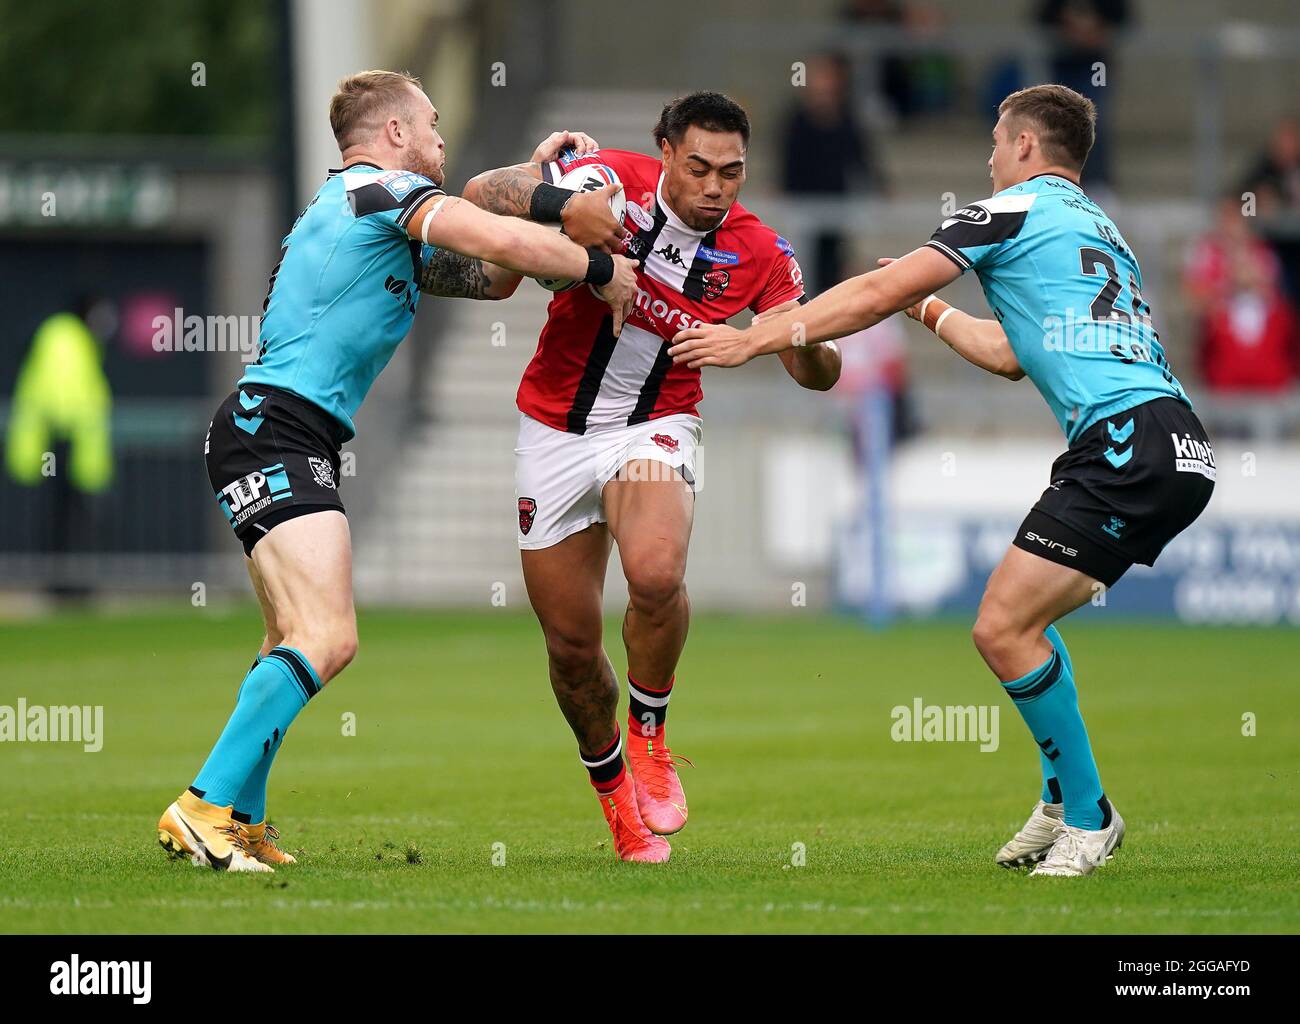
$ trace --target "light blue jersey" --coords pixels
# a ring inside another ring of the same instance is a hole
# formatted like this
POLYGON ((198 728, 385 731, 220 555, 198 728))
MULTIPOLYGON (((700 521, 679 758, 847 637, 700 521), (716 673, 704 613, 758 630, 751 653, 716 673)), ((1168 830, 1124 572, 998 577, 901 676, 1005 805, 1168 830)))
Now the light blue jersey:
POLYGON ((361 163, 331 173, 284 240, 280 261, 273 272, 261 323, 259 357, 238 383, 267 385, 291 391, 329 413, 351 438, 355 432, 352 417, 411 325, 420 295, 418 284, 422 266, 434 250, 407 235, 406 222, 426 198, 442 191, 422 175, 402 170, 387 171, 361 163))
POLYGON ((944 221, 927 244, 948 256, 963 271, 975 269, 989 304, 1004 329, 1021 367, 1040 391, 1071 444, 1098 420, 1160 397, 1175 397, 1191 405, 1169 366, 1142 292, 1142 276, 1136 258, 1112 221, 1077 185, 1057 175, 1040 175, 963 208, 944 221))

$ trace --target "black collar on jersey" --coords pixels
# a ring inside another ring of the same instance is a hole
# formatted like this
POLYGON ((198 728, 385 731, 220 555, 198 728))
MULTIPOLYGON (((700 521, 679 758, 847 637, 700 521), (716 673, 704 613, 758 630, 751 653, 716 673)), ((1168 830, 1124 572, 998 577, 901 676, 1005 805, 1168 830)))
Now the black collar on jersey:
POLYGON ((368 161, 357 161, 342 168, 331 168, 327 170, 330 177, 341 173, 346 170, 361 166, 368 167, 378 170, 383 169, 368 161))
POLYGON ((1054 172, 1041 172, 1032 176, 1025 181, 1033 180, 1040 177, 1055 177, 1066 182, 1077 189, 1086 196, 1088 196, 1079 183, 1054 172))

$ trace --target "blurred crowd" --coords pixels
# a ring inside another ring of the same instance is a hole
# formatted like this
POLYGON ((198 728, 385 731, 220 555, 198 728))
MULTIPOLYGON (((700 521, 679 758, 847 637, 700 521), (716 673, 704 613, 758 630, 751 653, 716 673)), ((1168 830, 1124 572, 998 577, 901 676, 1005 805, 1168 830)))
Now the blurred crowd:
MULTIPOLYGON (((1182 292, 1194 324, 1196 366, 1183 371, 1204 395, 1261 402, 1300 394, 1300 120, 1286 117, 1216 206, 1207 230, 1191 244, 1182 273, 1182 292)), ((950 53, 927 49, 926 41, 947 27, 941 10, 914 0, 848 0, 840 15, 844 27, 870 26, 892 29, 908 44, 858 60, 830 49, 807 63, 806 79, 785 117, 781 153, 782 185, 788 194, 811 199, 891 194, 878 139, 956 112, 960 89, 958 70, 950 53)), ((1127 0, 1039 0, 1028 13, 1044 37, 1051 78, 1091 97, 1098 106, 1098 136, 1087 167, 1089 192, 1106 200, 1113 174, 1109 105, 1116 84, 1115 43, 1134 19, 1133 5, 1127 0)), ((823 227, 805 247, 805 271, 816 293, 849 276, 859 256, 841 231, 823 227)), ((977 102, 991 114, 1003 96, 1025 84, 1022 66, 1011 60, 988 69, 977 102)), ((901 355, 889 375, 889 387, 905 398, 907 374, 901 355)))
POLYGON ((1300 298, 1300 249, 1294 228, 1300 220, 1300 123, 1288 117, 1277 124, 1266 147, 1237 186, 1220 197, 1208 230, 1190 247, 1183 274, 1183 292, 1196 321, 1198 366, 1204 387, 1226 397, 1279 396, 1294 390, 1300 377, 1300 324, 1296 311, 1300 298))

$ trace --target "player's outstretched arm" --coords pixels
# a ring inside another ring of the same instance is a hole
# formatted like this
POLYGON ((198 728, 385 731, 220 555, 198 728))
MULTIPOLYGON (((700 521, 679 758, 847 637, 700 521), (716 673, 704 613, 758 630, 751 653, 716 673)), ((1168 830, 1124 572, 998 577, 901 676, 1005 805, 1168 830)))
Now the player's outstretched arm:
POLYGON ((613 256, 584 249, 557 232, 514 218, 496 216, 455 197, 435 195, 422 202, 407 222, 407 233, 423 242, 528 276, 578 279, 593 285, 613 311, 613 333, 617 336, 635 298, 635 264, 620 255, 613 256))
MULTIPOLYGON (((1025 376, 1007 336, 997 320, 975 318, 932 294, 905 310, 906 315, 929 329, 950 348, 969 362, 987 371, 1014 381, 1019 380, 1025 376)), ((889 258, 882 258, 878 262, 884 266, 896 261, 889 258)))
POLYGON ((620 252, 625 231, 609 211, 609 199, 622 185, 607 185, 590 193, 576 193, 542 182, 542 165, 556 159, 564 148, 572 148, 579 157, 599 149, 597 142, 583 132, 554 132, 537 147, 528 163, 484 171, 469 180, 463 192, 463 198, 496 215, 526 218, 538 223, 560 223, 566 236, 583 246, 596 246, 608 253, 620 252))
POLYGON ((931 247, 922 247, 881 269, 847 280, 800 307, 740 331, 724 325, 705 325, 678 332, 669 351, 675 362, 695 367, 708 365, 739 366, 755 356, 839 338, 871 326, 917 302, 956 279, 961 271, 946 257, 931 247))
MULTIPOLYGON (((841 375, 842 361, 840 350, 832 340, 822 344, 799 347, 782 351, 777 354, 789 375, 802 387, 813 390, 826 391, 832 388, 841 375)), ((798 308, 801 303, 797 300, 790 300, 762 312, 754 317, 752 322, 756 324, 798 308)))
POLYGON ((497 300, 507 298, 514 293, 522 279, 522 275, 476 258, 462 255, 448 250, 437 249, 421 271, 419 287, 422 292, 435 296, 467 298, 481 300, 497 300))
POLYGON ((906 310, 907 315, 928 328, 951 349, 969 362, 989 372, 1014 381, 1023 378, 1025 374, 1003 329, 996 320, 976 318, 932 295, 906 310))

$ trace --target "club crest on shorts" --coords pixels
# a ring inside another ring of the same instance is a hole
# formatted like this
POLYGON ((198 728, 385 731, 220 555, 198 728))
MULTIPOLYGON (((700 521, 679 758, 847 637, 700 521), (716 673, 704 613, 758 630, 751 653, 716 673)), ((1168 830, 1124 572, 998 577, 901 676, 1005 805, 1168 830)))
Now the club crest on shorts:
POLYGON ((326 459, 315 457, 308 457, 308 463, 315 481, 319 486, 330 489, 335 489, 335 483, 332 464, 326 459))
POLYGON ((675 455, 679 450, 679 442, 674 438, 669 435, 663 434, 655 434, 650 438, 653 442, 664 450, 675 455))
POLYGON ((534 522, 537 505, 534 499, 527 497, 519 497, 518 504, 519 530, 522 534, 527 535, 530 531, 534 522))

